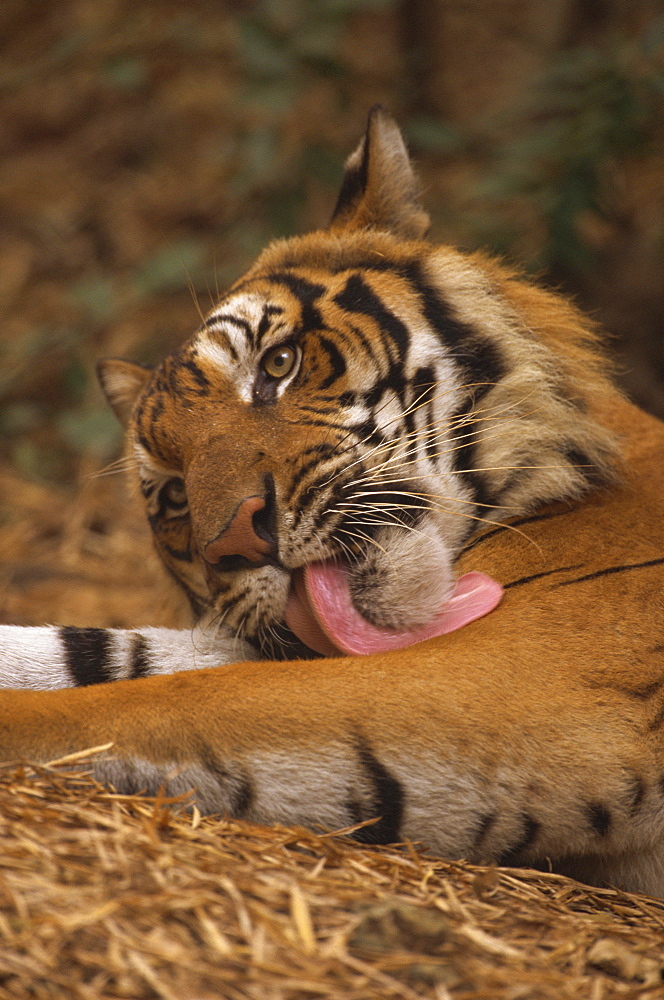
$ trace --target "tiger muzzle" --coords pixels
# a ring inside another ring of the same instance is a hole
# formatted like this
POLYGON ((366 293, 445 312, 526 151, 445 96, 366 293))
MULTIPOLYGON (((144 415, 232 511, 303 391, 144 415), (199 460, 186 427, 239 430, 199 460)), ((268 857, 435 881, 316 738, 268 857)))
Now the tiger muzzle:
POLYGON ((262 565, 276 556, 276 541, 268 526, 271 519, 267 497, 256 495, 245 498, 238 505, 230 521, 218 536, 204 547, 204 558, 209 564, 225 568, 223 564, 234 557, 241 557, 253 564, 262 565))

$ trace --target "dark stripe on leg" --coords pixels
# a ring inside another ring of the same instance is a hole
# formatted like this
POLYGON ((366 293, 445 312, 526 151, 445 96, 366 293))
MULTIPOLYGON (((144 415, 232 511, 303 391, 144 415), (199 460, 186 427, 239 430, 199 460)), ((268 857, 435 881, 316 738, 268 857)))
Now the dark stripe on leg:
POLYGON ((129 675, 132 679, 148 676, 151 671, 151 666, 148 653, 148 645, 144 636, 137 634, 132 639, 130 656, 129 675))
POLYGON ((490 831, 494 826, 497 819, 497 813, 490 813, 481 817, 478 828, 473 844, 473 849, 476 853, 480 849, 490 831))
POLYGON ((638 774, 634 774, 627 790, 627 801, 629 810, 631 817, 635 816, 642 806, 646 791, 646 786, 644 780, 638 774))
POLYGON ((610 831, 612 820, 610 811, 606 806, 600 803, 592 802, 594 803, 588 803, 586 808, 589 821, 595 833, 601 837, 605 837, 610 831))
POLYGON ((540 823, 528 815, 524 815, 523 820, 523 833, 518 842, 514 844, 512 848, 502 853, 497 860, 497 865, 508 867, 518 864, 521 856, 526 850, 532 846, 540 828, 540 823))
POLYGON ((361 769, 373 792, 369 815, 354 802, 351 806, 351 810, 358 822, 376 816, 380 817, 376 823, 357 831, 353 834, 354 839, 366 844, 377 843, 393 843, 399 840, 403 813, 404 795, 400 782, 380 763, 364 740, 359 740, 357 746, 357 755, 361 769), (359 811, 366 815, 358 815, 359 811))
POLYGON ((61 627, 59 633, 63 644, 68 670, 76 686, 88 686, 113 680, 110 668, 111 637, 107 630, 94 628, 61 627))
POLYGON ((254 790, 251 782, 242 769, 225 766, 217 757, 212 747, 208 744, 204 744, 201 748, 200 753, 201 761, 208 772, 218 783, 223 789, 229 800, 229 814, 236 818, 242 818, 251 807, 254 797, 254 790))

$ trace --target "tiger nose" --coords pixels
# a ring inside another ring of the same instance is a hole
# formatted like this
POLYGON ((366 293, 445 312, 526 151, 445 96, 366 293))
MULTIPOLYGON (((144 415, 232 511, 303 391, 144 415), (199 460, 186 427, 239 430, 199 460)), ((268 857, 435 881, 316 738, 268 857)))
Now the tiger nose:
POLYGON ((206 545, 203 556, 209 564, 216 565, 226 556, 241 556, 252 562, 263 563, 267 555, 275 553, 275 542, 267 526, 268 514, 266 500, 263 496, 255 495, 247 498, 240 503, 229 523, 215 539, 206 545), (258 516, 261 512, 265 512, 262 518, 258 516))

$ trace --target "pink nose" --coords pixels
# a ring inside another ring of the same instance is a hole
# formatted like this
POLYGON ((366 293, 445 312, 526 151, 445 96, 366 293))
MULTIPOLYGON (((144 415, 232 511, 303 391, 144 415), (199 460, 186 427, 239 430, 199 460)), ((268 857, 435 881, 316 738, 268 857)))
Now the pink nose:
POLYGON ((270 551, 272 547, 271 543, 256 533, 253 520, 254 515, 265 508, 266 502, 264 498, 256 495, 247 498, 241 502, 229 524, 220 535, 205 547, 204 556, 208 563, 216 565, 223 556, 242 556, 253 562, 261 562, 270 551))

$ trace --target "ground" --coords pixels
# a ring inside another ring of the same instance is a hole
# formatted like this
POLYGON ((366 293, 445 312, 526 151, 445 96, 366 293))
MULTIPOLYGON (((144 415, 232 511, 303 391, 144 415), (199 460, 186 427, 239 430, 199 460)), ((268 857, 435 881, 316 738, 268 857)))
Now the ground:
MULTIPOLYGON (((399 115, 419 163, 437 234, 471 246, 489 242, 570 289, 620 337, 619 369, 633 394, 655 412, 664 412, 660 386, 662 189, 661 134, 651 109, 657 29, 649 3, 591 5, 594 19, 581 17, 573 0, 502 4, 499 16, 477 6, 375 2, 331 4, 124 2, 26 5, 14 0, 1 13, 0 142, 3 166, 0 249, 0 622, 127 626, 188 624, 188 615, 153 557, 146 527, 120 473, 120 434, 94 383, 94 361, 106 354, 152 363, 188 335, 217 294, 271 238, 323 223, 331 210, 344 156, 359 136, 368 106, 381 100, 399 115), (533 74, 549 66, 559 75, 532 87, 533 106, 517 115, 515 101, 533 74), (433 38, 448 60, 419 58, 433 38), (469 72, 490 57, 491 74, 469 72)), ((430 997, 467 999, 662 997, 664 904, 610 890, 591 890, 554 875, 478 868, 425 857, 416 845, 374 851, 318 831, 269 830, 180 810, 163 802, 118 796, 92 785, 81 760, 78 777, 65 777, 60 767, 0 772, 0 995, 23 997, 304 998, 430 997)))

